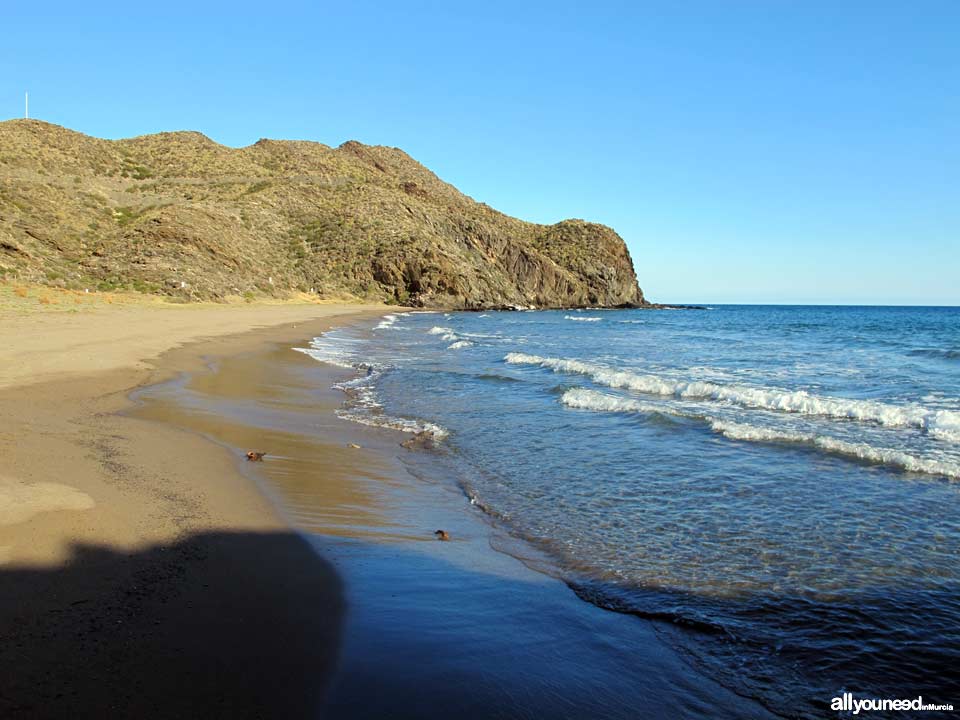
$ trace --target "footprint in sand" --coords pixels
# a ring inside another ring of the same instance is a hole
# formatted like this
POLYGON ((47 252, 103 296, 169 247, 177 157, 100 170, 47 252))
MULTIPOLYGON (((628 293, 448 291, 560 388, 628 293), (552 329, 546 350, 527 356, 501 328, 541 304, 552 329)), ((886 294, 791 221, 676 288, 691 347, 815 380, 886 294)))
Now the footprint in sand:
POLYGON ((62 510, 85 510, 94 507, 95 503, 89 495, 67 485, 49 482, 25 483, 15 479, 0 476, 0 526, 21 523, 43 512, 62 510))

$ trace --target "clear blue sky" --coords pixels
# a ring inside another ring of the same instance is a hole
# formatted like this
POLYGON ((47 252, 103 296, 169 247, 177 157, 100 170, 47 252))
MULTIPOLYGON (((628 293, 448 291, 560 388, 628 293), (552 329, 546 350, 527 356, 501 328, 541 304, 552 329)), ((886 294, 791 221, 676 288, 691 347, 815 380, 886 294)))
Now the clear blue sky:
POLYGON ((31 91, 31 115, 100 137, 122 137, 164 130, 195 129, 226 145, 243 146, 261 137, 311 139, 334 145, 348 139, 399 146, 471 196, 518 217, 545 223, 576 216, 612 225, 627 241, 648 298, 665 302, 811 302, 960 304, 960 2, 717 0, 706 2, 407 2, 393 3, 86 3, 18 2, 5 6, 0 47, 0 118, 22 115, 23 90, 31 91))

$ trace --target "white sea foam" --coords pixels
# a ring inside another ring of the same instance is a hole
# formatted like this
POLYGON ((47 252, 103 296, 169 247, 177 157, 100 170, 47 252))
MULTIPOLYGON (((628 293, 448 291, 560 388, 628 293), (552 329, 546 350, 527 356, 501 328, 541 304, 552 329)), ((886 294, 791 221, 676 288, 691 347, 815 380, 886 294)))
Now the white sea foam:
POLYGON ((598 383, 613 388, 624 388, 648 394, 689 399, 701 399, 725 402, 744 407, 870 422, 893 427, 916 427, 927 431, 934 437, 949 442, 960 442, 960 412, 927 408, 917 405, 895 405, 872 401, 813 395, 807 392, 738 385, 724 385, 703 381, 678 381, 654 375, 615 370, 598 364, 569 359, 549 358, 513 352, 506 355, 503 360, 511 364, 537 365, 564 374, 577 374, 586 376, 598 383))
POLYGON ((358 337, 353 334, 350 328, 334 328, 321 335, 312 339, 309 348, 293 348, 298 351, 306 354, 320 362, 350 369, 356 369, 358 365, 357 358, 366 355, 365 351, 368 341, 365 337, 358 337))
POLYGON ((426 332, 432 335, 440 335, 442 340, 446 342, 455 343, 459 341, 459 337, 451 328, 439 326, 435 326, 426 332))
POLYGON ((669 409, 628 398, 616 397, 591 390, 580 388, 573 388, 565 392, 561 398, 561 402, 569 407, 605 412, 636 412, 641 413, 664 412, 672 414, 669 409))
POLYGON ((719 421, 713 421, 710 428, 731 439, 747 441, 795 443, 812 445, 830 453, 848 456, 879 464, 894 466, 912 472, 943 476, 960 480, 960 464, 938 459, 918 457, 895 449, 875 447, 865 443, 855 443, 827 436, 781 431, 753 426, 748 424, 719 421))
POLYGON ((389 314, 385 315, 382 321, 373 328, 376 330, 381 329, 385 329, 390 328, 398 320, 396 315, 389 314))
POLYGON ((459 340, 455 342, 448 346, 448 349, 459 349, 473 346, 473 342, 466 340, 459 340))
POLYGON ((603 319, 599 317, 580 317, 569 315, 565 315, 564 318, 568 320, 584 322, 598 322, 603 319))
POLYGON ((389 415, 358 411, 350 408, 344 408, 336 411, 337 416, 343 419, 369 426, 395 430, 401 432, 415 434, 421 432, 430 432, 436 440, 441 440, 449 434, 445 429, 436 424, 427 422, 395 417, 389 415))
POLYGON ((384 366, 357 361, 359 357, 365 357, 366 339, 346 336, 342 330, 332 330, 324 335, 313 339, 310 348, 295 348, 320 362, 354 370, 367 370, 365 375, 337 383, 333 387, 344 392, 349 398, 343 407, 335 411, 338 417, 365 425, 391 429, 406 433, 430 432, 439 440, 447 436, 447 430, 439 425, 421 420, 392 416, 385 413, 376 391, 375 383, 384 370, 384 366))
MULTIPOLYGON (((960 429, 955 429, 944 427, 931 427, 928 431, 930 435, 942 441, 954 444, 960 444, 960 429)), ((945 413, 950 411, 941 411, 945 413)), ((953 412, 954 415, 959 413, 953 412)))
POLYGON ((604 412, 643 413, 660 413, 705 420, 712 430, 734 440, 753 442, 793 443, 814 446, 828 453, 852 457, 869 462, 896 467, 907 471, 960 479, 960 464, 940 459, 919 457, 894 449, 876 447, 865 443, 856 443, 822 435, 773 429, 744 423, 731 422, 685 412, 675 408, 646 403, 629 398, 621 398, 582 388, 566 390, 560 401, 568 407, 604 412))
POLYGON ((345 406, 335 411, 338 417, 365 425, 391 429, 407 433, 430 432, 438 440, 447 436, 448 431, 440 425, 421 420, 392 416, 385 413, 376 391, 375 383, 382 373, 382 370, 373 369, 366 375, 335 384, 334 388, 343 391, 349 398, 345 406))

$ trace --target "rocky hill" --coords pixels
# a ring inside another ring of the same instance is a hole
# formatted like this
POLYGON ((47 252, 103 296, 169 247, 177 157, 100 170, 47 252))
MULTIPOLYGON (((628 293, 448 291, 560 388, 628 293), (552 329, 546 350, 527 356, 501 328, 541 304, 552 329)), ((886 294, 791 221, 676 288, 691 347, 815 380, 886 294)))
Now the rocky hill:
POLYGON ((312 142, 262 140, 240 150, 219 145, 198 132, 173 132, 114 141, 98 139, 33 119, 0 122, 0 277, 74 288, 127 289, 193 299, 221 299, 234 296, 282 295, 293 291, 312 292, 322 297, 355 298, 450 308, 612 306, 645 304, 625 242, 609 227, 570 219, 550 226, 522 222, 463 195, 399 149, 348 142, 335 148, 312 142))

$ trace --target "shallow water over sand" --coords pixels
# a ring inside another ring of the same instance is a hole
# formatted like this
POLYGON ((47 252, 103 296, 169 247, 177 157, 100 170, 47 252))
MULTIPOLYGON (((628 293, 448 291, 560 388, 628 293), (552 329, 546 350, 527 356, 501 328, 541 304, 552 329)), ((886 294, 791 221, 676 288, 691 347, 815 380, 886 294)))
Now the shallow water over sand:
POLYGON ((469 718, 695 717, 769 718, 763 709, 691 670, 649 622, 608 612, 580 600, 566 585, 492 549, 490 519, 472 505, 433 454, 409 452, 398 445, 408 434, 338 419, 334 413, 345 397, 330 386, 352 379, 353 372, 321 365, 283 346, 274 350, 213 361, 208 372, 194 373, 138 392, 139 415, 197 431, 231 448, 240 464, 335 567, 343 583, 347 609, 337 667, 323 717, 419 718, 438 714, 469 718), (244 463, 242 454, 251 448, 268 451, 263 463, 244 463), (432 536, 436 528, 446 528, 453 540, 439 543, 432 536))
POLYGON ((366 376, 348 384, 344 418, 411 431, 439 427, 446 433, 425 474, 447 475, 496 521, 498 546, 567 581, 581 597, 603 607, 670 622, 660 633, 698 669, 779 712, 816 715, 841 689, 873 696, 960 699, 960 513, 956 512, 960 473, 960 310, 945 308, 796 308, 722 307, 702 312, 609 311, 469 314, 397 314, 368 332, 347 329, 327 334, 308 349, 318 359, 361 368, 366 376))

